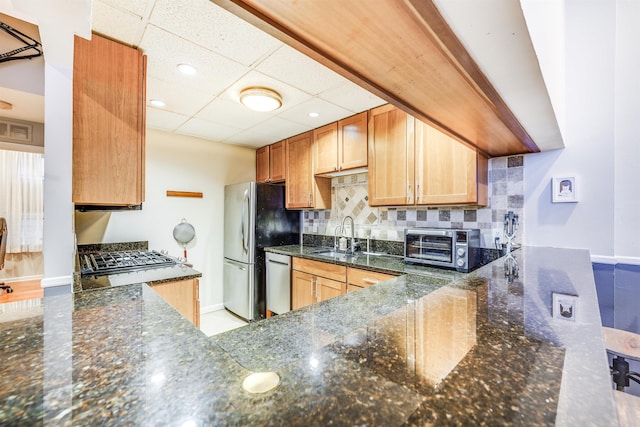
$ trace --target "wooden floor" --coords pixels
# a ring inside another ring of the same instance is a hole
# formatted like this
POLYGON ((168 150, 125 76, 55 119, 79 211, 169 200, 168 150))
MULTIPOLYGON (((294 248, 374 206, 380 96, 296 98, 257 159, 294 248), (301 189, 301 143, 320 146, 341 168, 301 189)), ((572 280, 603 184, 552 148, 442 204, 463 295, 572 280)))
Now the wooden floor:
POLYGON ((41 298, 45 295, 43 289, 41 286, 41 279, 33 280, 5 283, 11 286, 14 292, 10 293, 3 290, 0 294, 0 304, 2 303, 33 299, 41 298))

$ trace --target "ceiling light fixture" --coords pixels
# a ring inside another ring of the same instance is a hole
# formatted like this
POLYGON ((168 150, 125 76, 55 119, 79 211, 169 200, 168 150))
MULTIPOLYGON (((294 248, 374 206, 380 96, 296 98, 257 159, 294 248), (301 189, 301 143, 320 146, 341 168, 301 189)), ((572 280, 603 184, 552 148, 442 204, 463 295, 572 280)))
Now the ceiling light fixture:
POLYGON ((0 101, 0 109, 5 110, 11 110, 13 106, 11 103, 1 100, 0 101))
POLYGON ((276 110, 282 106, 282 100, 280 94, 271 89, 260 87, 252 87, 241 90, 240 94, 240 102, 249 108, 256 111, 265 112, 276 110))
POLYGON ((307 114, 310 115, 308 116, 314 118, 319 116, 319 113, 315 112, 311 112, 307 114))
POLYGON ((197 74, 197 69, 193 66, 189 64, 178 64, 177 67, 179 71, 186 75, 193 75, 197 74))
POLYGON ((164 108, 166 105, 164 101, 157 99, 150 99, 149 102, 150 105, 157 108, 164 108))

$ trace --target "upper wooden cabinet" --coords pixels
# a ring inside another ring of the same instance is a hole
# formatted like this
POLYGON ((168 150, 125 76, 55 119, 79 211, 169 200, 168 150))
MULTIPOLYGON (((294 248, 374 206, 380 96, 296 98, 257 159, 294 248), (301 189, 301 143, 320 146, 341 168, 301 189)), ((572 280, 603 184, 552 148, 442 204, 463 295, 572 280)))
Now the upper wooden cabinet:
POLYGON ((285 146, 285 141, 282 141, 256 150, 256 182, 284 182, 286 177, 285 146))
POLYGON ((314 146, 315 174, 328 174, 341 171, 367 167, 367 111, 360 113, 314 130, 314 146))
POLYGON ((93 34, 91 41, 75 36, 73 83, 73 202, 79 205, 102 205, 117 206, 140 205, 144 200, 145 150, 145 87, 146 57, 138 50, 93 34))
POLYGON ((413 155, 414 149, 414 118, 390 104, 372 109, 369 113, 368 134, 369 152, 368 171, 369 205, 374 206, 387 206, 413 204, 413 191, 414 169, 413 155))
POLYGON ((417 120, 390 104, 371 110, 369 118, 369 205, 374 206, 415 205, 486 205, 488 201, 487 177, 488 173, 488 159, 474 149, 455 140, 426 124, 417 120))
POLYGON ((290 209, 315 208, 316 209, 329 209, 331 205, 331 183, 329 178, 315 177, 313 173, 313 157, 312 153, 313 143, 313 132, 310 131, 285 140, 285 147, 286 169, 286 207, 290 209))

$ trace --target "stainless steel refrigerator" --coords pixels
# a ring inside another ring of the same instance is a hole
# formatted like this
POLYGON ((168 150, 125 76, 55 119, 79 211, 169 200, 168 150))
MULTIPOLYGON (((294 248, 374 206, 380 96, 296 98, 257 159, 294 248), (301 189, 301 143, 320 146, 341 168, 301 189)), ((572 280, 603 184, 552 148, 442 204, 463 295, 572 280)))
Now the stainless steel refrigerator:
POLYGON ((265 247, 300 243, 300 212, 285 209, 285 189, 282 185, 248 182, 225 186, 224 215, 225 220, 223 282, 223 301, 226 308, 237 315, 249 321, 258 320, 265 317, 266 309, 265 299, 266 293, 265 247))

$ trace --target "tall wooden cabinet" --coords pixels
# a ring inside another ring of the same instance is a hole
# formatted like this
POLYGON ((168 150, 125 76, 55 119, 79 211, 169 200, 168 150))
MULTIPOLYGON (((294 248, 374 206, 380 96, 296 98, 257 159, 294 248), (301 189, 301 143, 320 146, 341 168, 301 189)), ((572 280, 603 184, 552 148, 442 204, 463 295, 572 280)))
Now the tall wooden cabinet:
POLYGON ((486 205, 488 201, 488 159, 476 150, 457 141, 429 125, 417 120, 393 106, 386 105, 371 110, 369 120, 369 200, 370 206, 419 205, 486 205))
POLYGON ((256 181, 269 183, 270 182, 276 183, 285 181, 286 176, 285 147, 285 141, 281 141, 261 148, 256 151, 256 181))
POLYGON ((144 201, 145 151, 145 87, 146 58, 141 51, 93 34, 91 41, 75 36, 73 87, 73 202, 79 205, 108 205, 115 206, 138 205, 144 201))
POLYGON ((315 177, 313 173, 313 158, 312 154, 313 142, 313 132, 309 131, 286 140, 285 144, 286 172, 286 207, 290 209, 300 209, 305 208, 326 209, 331 207, 331 183, 329 178, 315 177))

